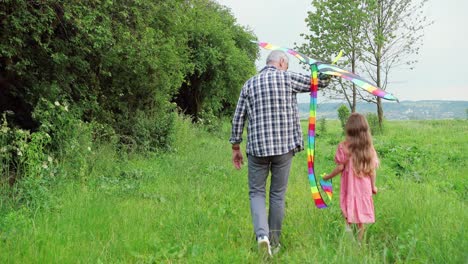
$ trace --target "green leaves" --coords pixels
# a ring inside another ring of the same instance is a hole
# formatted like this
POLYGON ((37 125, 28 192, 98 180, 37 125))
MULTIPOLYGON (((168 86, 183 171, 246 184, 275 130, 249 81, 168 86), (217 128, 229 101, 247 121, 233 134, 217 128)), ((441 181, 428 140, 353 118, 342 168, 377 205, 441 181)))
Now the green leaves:
POLYGON ((255 72, 254 62, 257 54, 257 48, 249 42, 255 38, 253 34, 235 23, 235 19, 226 8, 211 1, 202 0, 193 2, 188 8, 186 29, 187 35, 187 44, 190 67, 185 79, 186 83, 182 86, 176 99, 177 105, 196 120, 200 118, 203 112, 209 112, 219 116, 230 112, 235 104, 243 83, 255 72))
MULTIPOLYGON (((153 149, 170 145, 171 129, 175 100, 179 107, 196 118, 202 111, 216 117, 232 111, 243 82, 255 72, 254 60, 257 54, 257 48, 249 42, 255 38, 251 32, 236 24, 235 19, 229 11, 215 2, 207 0, 186 1, 182 0, 140 1, 80 1, 52 1, 0 1, 0 75, 8 87, 7 95, 29 106, 27 116, 32 116, 32 109, 39 106, 41 98, 48 102, 65 100, 82 115, 77 119, 98 122, 112 127, 123 143, 130 141, 142 145, 137 149, 153 149)), ((60 121, 43 117, 42 122, 46 124, 60 121)))

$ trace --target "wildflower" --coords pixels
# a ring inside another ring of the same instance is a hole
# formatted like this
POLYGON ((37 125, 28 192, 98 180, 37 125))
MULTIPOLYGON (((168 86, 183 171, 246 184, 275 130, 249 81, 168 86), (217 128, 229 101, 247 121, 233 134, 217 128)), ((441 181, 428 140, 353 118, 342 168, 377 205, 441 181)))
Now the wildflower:
POLYGON ((7 148, 6 147, 2 147, 0 151, 1 152, 7 152, 7 148))
POLYGON ((54 159, 50 156, 48 156, 48 161, 51 163, 53 160, 54 159))
POLYGON ((22 154, 21 150, 18 149, 17 151, 17 155, 20 156, 22 156, 22 154))
POLYGON ((65 111, 68 112, 68 105, 65 105, 64 108, 65 111))
POLYGON ((47 162, 43 162, 42 166, 44 169, 48 169, 48 167, 47 162))
POLYGON ((91 147, 88 146, 87 150, 88 148, 88 151, 91 151, 91 147))
POLYGON ((54 104, 56 106, 60 106, 60 103, 57 101, 55 101, 54 104))

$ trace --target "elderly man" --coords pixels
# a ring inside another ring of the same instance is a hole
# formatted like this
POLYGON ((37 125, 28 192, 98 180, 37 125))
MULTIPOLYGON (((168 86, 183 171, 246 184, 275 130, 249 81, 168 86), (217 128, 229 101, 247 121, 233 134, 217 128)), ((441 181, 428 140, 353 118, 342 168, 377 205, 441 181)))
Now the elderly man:
MULTIPOLYGON (((248 80, 242 88, 232 123, 232 132, 230 140, 232 147, 232 161, 236 169, 240 169, 243 163, 243 157, 240 147, 245 120, 248 120, 246 153, 248 158, 248 176, 250 205, 253 224, 258 243, 259 249, 270 255, 278 251, 285 206, 285 197, 292 158, 296 152, 303 150, 304 146, 298 113, 296 94, 302 92, 310 92, 311 76, 287 71, 289 63, 287 55, 282 51, 272 51, 267 58, 266 65, 259 73, 248 80), (271 182, 269 194, 269 213, 267 218, 265 192, 266 180, 271 170, 271 182)), ((328 85, 328 81, 320 76, 319 87, 324 87, 328 85)))

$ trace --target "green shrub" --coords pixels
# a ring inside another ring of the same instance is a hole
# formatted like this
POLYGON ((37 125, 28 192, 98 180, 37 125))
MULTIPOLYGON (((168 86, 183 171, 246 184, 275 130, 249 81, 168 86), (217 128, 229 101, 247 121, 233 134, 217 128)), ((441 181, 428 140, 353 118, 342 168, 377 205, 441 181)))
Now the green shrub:
POLYGON ((378 135, 383 133, 383 125, 381 130, 378 118, 377 114, 371 113, 367 113, 366 116, 371 132, 372 135, 378 135))
POLYGON ((344 133, 345 126, 348 119, 350 115, 350 111, 346 105, 342 104, 338 109, 338 116, 344 133))
POLYGON ((324 135, 326 133, 327 129, 327 121, 325 117, 323 117, 319 119, 319 124, 318 131, 320 135, 324 135))
POLYGON ((209 132, 217 132, 221 129, 222 123, 220 119, 214 115, 213 111, 210 109, 206 109, 208 110, 202 110, 200 113, 197 121, 203 128, 209 132))
POLYGON ((29 131, 16 128, 9 128, 4 114, 0 132, 0 142, 3 147, 0 149, 1 180, 1 184, 4 188, 8 185, 14 187, 8 191, 10 195, 13 199, 13 203, 18 202, 28 206, 35 206, 39 204, 46 205, 49 195, 48 188, 50 179, 53 179, 57 171, 56 160, 47 149, 47 145, 52 141, 51 137, 48 133, 41 131, 30 133, 29 131))
POLYGON ((161 150, 169 150, 173 141, 175 112, 169 109, 164 113, 157 112, 149 113, 141 111, 137 111, 134 117, 127 122, 121 124, 123 131, 120 132, 120 142, 122 143, 125 150, 131 152, 137 151, 138 152, 155 152, 161 150))

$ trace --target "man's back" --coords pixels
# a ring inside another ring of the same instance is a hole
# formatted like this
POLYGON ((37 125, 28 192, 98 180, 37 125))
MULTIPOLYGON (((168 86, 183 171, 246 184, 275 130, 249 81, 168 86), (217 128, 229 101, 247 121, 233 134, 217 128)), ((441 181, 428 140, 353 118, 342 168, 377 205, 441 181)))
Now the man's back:
MULTIPOLYGON (((248 130, 247 153, 258 157, 267 156, 280 155, 288 152, 292 150, 299 150, 303 148, 302 136, 298 118, 297 107, 296 93, 308 91, 310 83, 310 77, 305 75, 279 70, 272 66, 266 66, 261 72, 247 81, 242 89, 235 116, 233 121, 234 129, 243 129, 239 127, 243 122, 235 118, 242 116, 242 111, 247 112, 248 122, 248 130)), ((233 133, 234 137, 239 134, 233 133)))

